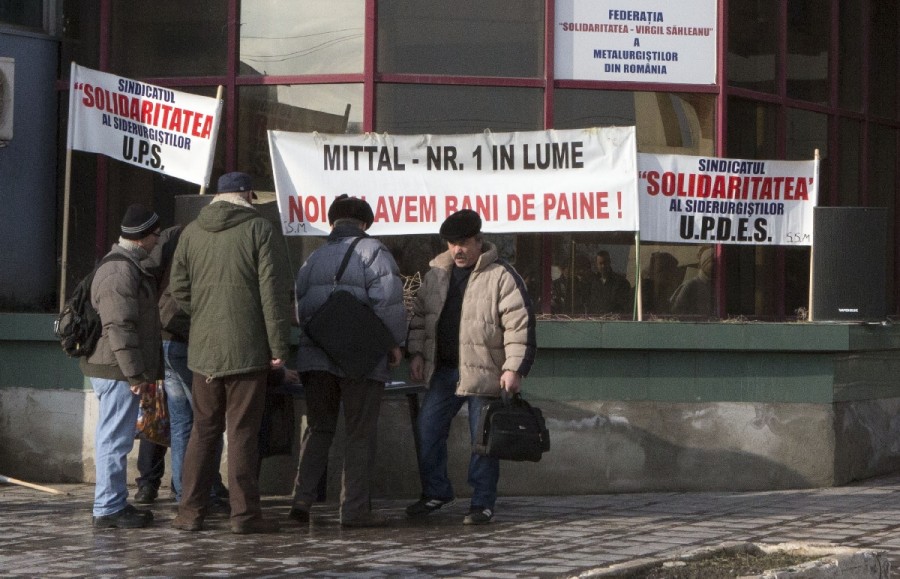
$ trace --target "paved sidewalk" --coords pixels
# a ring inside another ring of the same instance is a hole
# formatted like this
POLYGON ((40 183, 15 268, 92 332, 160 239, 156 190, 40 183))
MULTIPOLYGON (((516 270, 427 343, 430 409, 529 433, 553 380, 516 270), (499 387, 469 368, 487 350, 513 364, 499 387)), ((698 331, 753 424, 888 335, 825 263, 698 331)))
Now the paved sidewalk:
POLYGON ((365 577, 571 577, 616 562, 651 556, 661 556, 727 541, 777 543, 789 541, 829 542, 846 546, 875 548, 888 552, 893 573, 900 571, 900 473, 840 488, 744 493, 660 493, 578 496, 500 497, 495 522, 480 528, 460 524, 469 503, 461 500, 444 512, 414 522, 405 518, 402 508, 411 501, 377 501, 376 505, 392 518, 390 528, 343 530, 338 524, 335 504, 316 505, 311 526, 302 528, 287 522, 288 497, 264 497, 264 511, 285 523, 280 534, 232 536, 225 517, 210 517, 207 530, 197 533, 183 533, 168 526, 176 511, 170 498, 156 501, 156 523, 151 529, 93 531, 89 524, 93 485, 52 485, 70 494, 59 496, 12 485, 0 485, 0 577, 244 576, 365 577))

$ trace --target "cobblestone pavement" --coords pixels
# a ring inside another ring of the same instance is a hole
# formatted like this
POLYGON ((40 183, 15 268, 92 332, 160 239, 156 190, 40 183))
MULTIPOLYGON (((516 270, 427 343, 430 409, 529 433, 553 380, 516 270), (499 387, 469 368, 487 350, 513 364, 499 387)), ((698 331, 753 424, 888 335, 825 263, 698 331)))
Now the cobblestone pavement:
POLYGON ((288 497, 264 497, 264 514, 283 521, 282 531, 271 535, 232 535, 225 517, 209 517, 205 531, 187 534, 170 528, 176 505, 168 498, 156 501, 156 524, 148 529, 94 531, 89 524, 93 485, 53 485, 69 494, 54 495, 18 486, 0 485, 0 577, 51 577, 290 576, 317 577, 573 577, 610 564, 645 557, 665 556, 726 541, 835 543, 844 546, 874 548, 887 551, 894 574, 900 567, 900 473, 838 488, 763 492, 655 493, 578 496, 500 497, 494 523, 476 528, 460 524, 469 503, 464 500, 422 520, 406 520, 402 508, 411 501, 381 500, 374 505, 392 518, 390 527, 382 529, 341 529, 335 504, 315 505, 312 524, 302 528, 287 521, 288 497))

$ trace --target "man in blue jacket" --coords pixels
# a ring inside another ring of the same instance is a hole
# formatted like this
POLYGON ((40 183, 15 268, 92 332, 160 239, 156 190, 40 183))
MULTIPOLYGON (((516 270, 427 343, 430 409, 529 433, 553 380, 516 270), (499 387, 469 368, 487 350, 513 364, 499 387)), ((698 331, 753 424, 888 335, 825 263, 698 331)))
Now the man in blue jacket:
MULTIPOLYGON (((335 289, 345 290, 370 304, 393 336, 397 345, 362 379, 351 378, 301 331, 298 365, 306 395, 308 426, 303 436, 299 463, 290 518, 303 525, 308 524, 310 508, 316 498, 320 478, 325 471, 341 404, 344 408, 346 437, 340 516, 342 527, 375 527, 387 524, 385 517, 370 510, 370 491, 379 409, 390 366, 396 366, 401 358, 400 344, 404 340, 407 328, 402 283, 395 260, 383 244, 365 233, 374 221, 372 209, 364 200, 341 194, 330 207, 327 215, 332 228, 326 244, 311 254, 298 273, 295 286, 297 319, 302 327, 335 289), (339 282, 335 287, 335 277, 351 243, 360 238, 339 282)), ((359 328, 347 328, 348 333, 359 328)))

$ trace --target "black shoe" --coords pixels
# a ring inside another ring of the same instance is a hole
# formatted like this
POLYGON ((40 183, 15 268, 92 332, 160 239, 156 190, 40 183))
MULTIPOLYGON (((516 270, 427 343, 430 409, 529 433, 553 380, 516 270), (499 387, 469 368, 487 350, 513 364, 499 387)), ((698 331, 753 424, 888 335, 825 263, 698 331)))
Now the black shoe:
POLYGON ((231 511, 229 500, 217 497, 210 499, 207 508, 207 512, 211 514, 215 514, 230 515, 231 511))
POLYGON ((472 506, 469 512, 464 518, 463 523, 467 525, 483 525, 491 522, 494 514, 492 509, 478 506, 472 506))
POLYGON ((158 496, 158 491, 150 485, 146 485, 138 488, 138 489, 134 497, 134 502, 138 504, 152 504, 158 496))
POLYGON ((447 499, 429 498, 423 498, 411 505, 409 505, 405 510, 408 517, 419 517, 427 515, 444 507, 452 505, 455 499, 451 498, 447 499))
POLYGON ((123 509, 110 515, 92 517, 92 526, 99 529, 110 528, 142 528, 150 525, 153 521, 153 515, 151 511, 137 509, 131 505, 127 505, 123 509))
POLYGON ((230 498, 230 494, 227 488, 220 482, 213 484, 211 491, 211 496, 220 499, 225 499, 226 501, 230 498))
POLYGON ((388 526, 388 519, 384 516, 376 512, 369 511, 359 516, 345 520, 342 519, 340 523, 342 527, 353 528, 364 528, 383 527, 388 526))
POLYGON ((294 505, 291 509, 288 515, 288 518, 299 524, 304 525, 308 524, 310 521, 310 514, 309 509, 299 505, 294 505))

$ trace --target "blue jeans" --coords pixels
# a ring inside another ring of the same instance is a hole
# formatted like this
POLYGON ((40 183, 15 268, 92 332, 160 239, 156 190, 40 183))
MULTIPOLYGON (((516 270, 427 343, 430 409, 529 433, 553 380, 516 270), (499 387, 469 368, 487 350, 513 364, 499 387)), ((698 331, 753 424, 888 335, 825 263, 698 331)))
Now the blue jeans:
MULTIPOLYGON (((422 476, 423 496, 427 498, 452 499, 455 495, 448 474, 448 454, 447 443, 452 419, 459 411, 464 403, 468 404, 470 439, 475 442, 479 417, 482 406, 492 399, 474 396, 457 396, 455 392, 459 377, 458 368, 439 368, 433 374, 429 388, 425 393, 418 420, 418 427, 420 442, 420 471, 422 476)), ((493 508, 496 501, 499 472, 499 460, 472 453, 468 473, 468 483, 472 488, 471 506, 493 508)))
MULTIPOLYGON (((176 501, 180 503, 182 488, 181 480, 184 458, 193 423, 193 402, 191 386, 192 382, 192 373, 187 365, 187 353, 188 347, 186 343, 175 341, 162 341, 165 367, 165 379, 164 384, 170 418, 171 444, 172 485, 176 501)), ((213 491, 222 486, 221 477, 217 470, 213 491)), ((221 441, 216 452, 217 465, 221 462, 222 446, 221 441)))
POLYGON ((128 494, 127 483, 127 455, 132 449, 134 443, 139 405, 139 397, 131 392, 129 382, 92 377, 90 379, 94 391, 99 401, 99 413, 95 435, 95 456, 96 480, 93 513, 95 517, 111 515, 125 508, 128 494))

